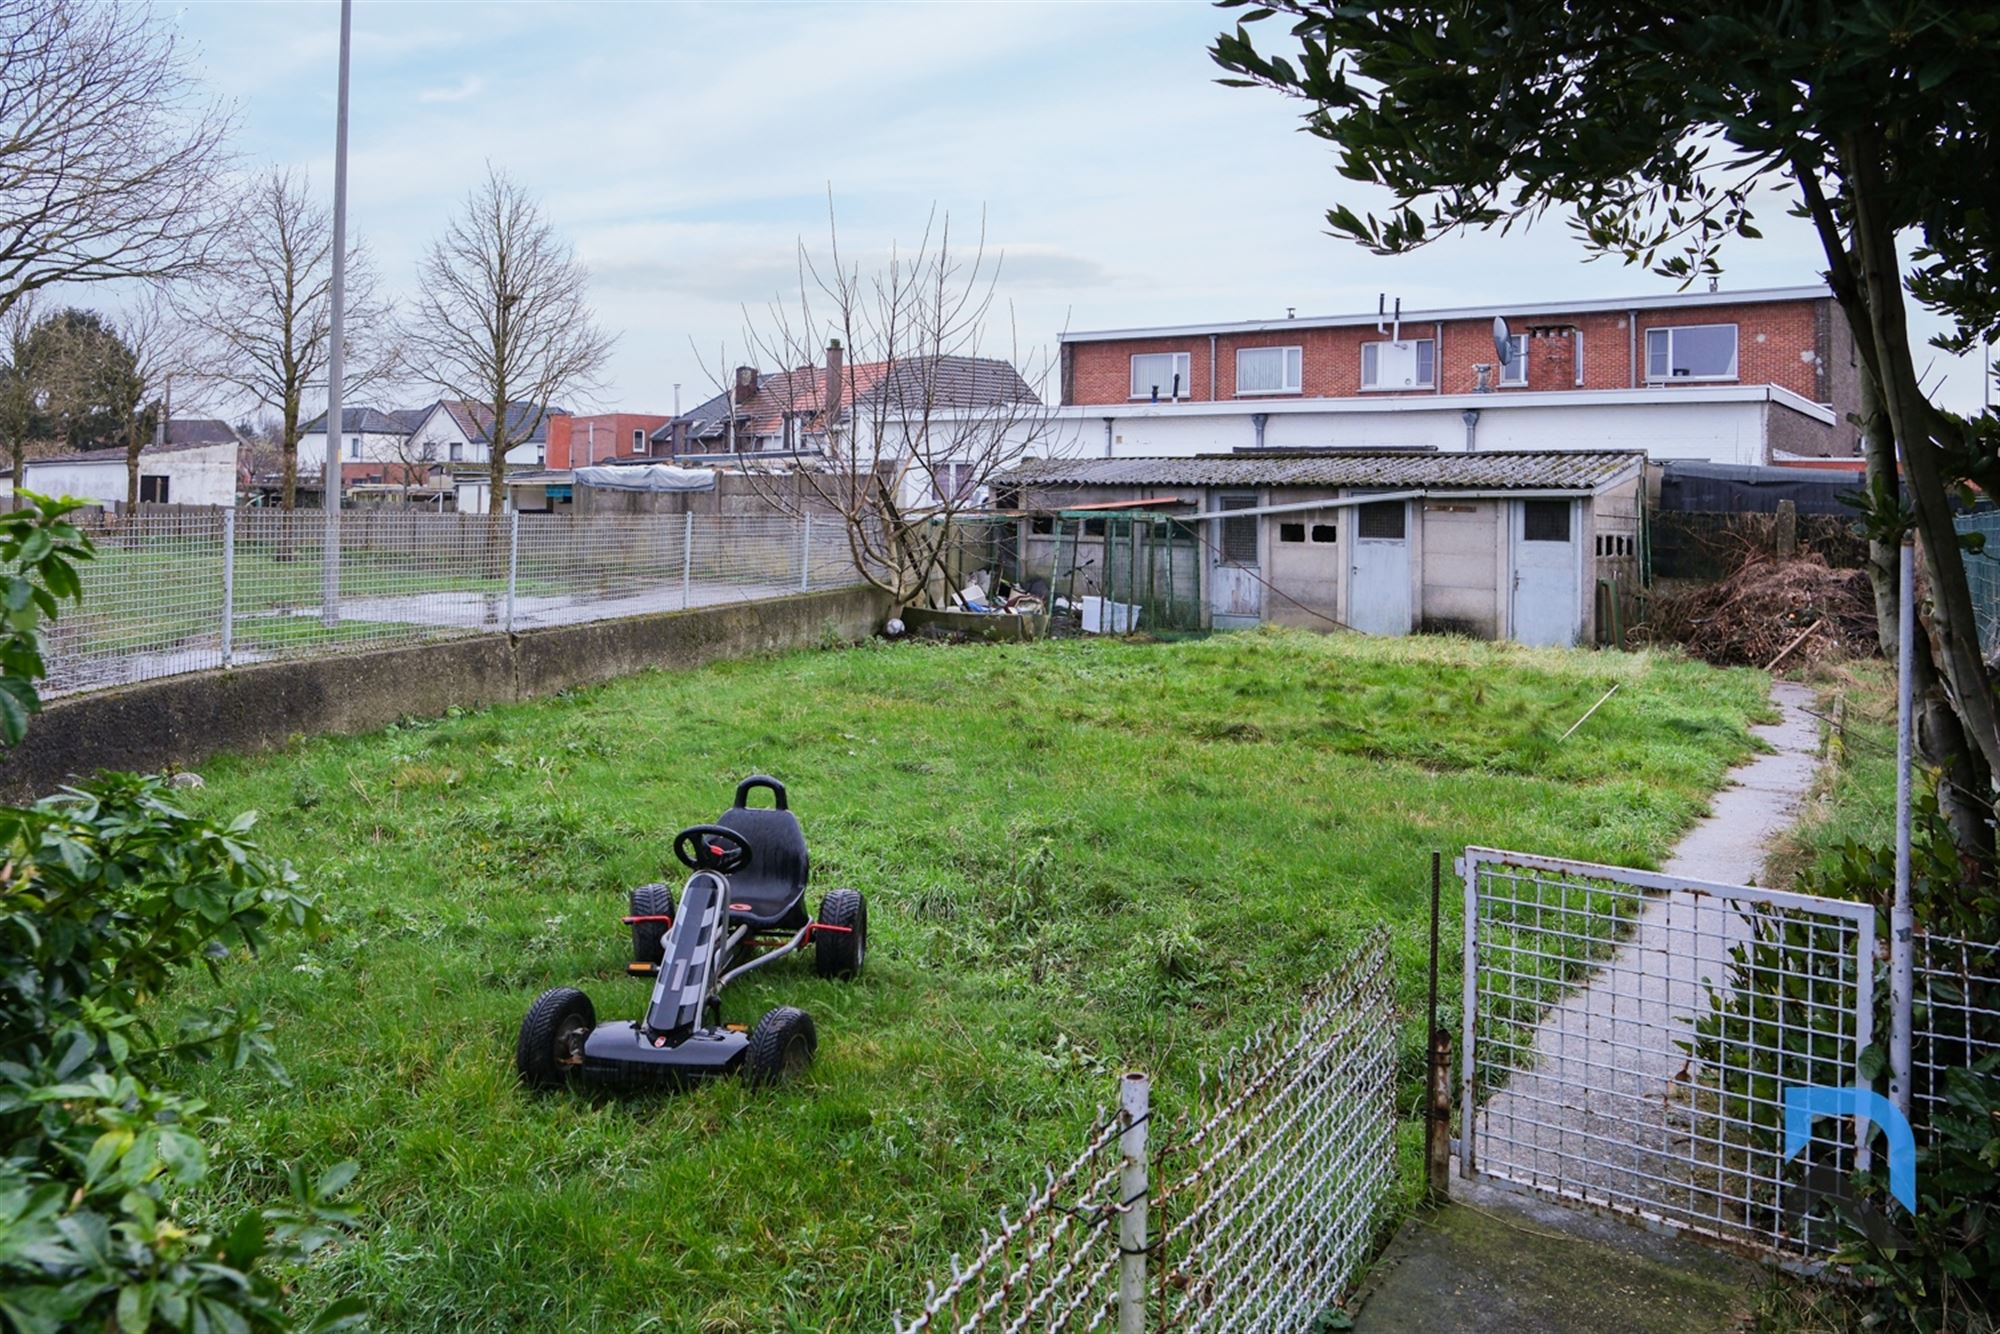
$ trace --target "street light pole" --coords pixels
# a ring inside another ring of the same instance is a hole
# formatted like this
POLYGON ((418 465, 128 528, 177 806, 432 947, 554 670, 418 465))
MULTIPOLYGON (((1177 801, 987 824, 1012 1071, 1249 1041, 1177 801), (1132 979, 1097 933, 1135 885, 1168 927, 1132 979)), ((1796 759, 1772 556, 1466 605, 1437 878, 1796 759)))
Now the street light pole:
POLYGON ((339 617, 340 565, 340 510, 341 492, 340 447, 344 426, 342 400, 344 370, 344 301, 349 82, 352 0, 341 0, 331 277, 328 378, 327 437, 322 485, 325 520, 323 571, 322 620, 329 629, 337 625, 339 617))

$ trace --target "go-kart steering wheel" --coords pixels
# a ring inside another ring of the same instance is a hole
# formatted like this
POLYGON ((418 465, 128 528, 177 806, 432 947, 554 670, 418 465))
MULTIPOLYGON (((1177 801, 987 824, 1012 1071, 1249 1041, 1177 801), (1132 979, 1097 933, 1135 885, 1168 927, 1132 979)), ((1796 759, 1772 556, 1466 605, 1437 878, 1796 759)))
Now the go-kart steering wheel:
POLYGON ((720 825, 697 825, 682 830, 676 837, 673 847, 676 856, 687 868, 729 874, 739 870, 750 862, 751 848, 747 841, 735 831, 720 825))

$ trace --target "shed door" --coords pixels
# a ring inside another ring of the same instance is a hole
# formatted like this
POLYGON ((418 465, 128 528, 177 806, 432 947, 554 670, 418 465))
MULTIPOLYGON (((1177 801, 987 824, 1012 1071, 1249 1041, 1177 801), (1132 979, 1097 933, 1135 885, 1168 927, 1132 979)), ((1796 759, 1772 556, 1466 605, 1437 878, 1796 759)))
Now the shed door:
POLYGON ((1358 506, 1354 525, 1347 622, 1354 629, 1381 635, 1407 635, 1411 627, 1410 569, 1407 501, 1385 501, 1358 506))
MULTIPOLYGON (((1211 623, 1215 629, 1252 628, 1261 622, 1263 584, 1259 556, 1259 530, 1263 518, 1252 516, 1215 521, 1216 536, 1211 577, 1211 623)), ((1226 510, 1255 509, 1259 502, 1255 492, 1218 496, 1217 509, 1226 510)))
POLYGON ((1575 644, 1579 622, 1577 527, 1574 503, 1568 500, 1526 500, 1516 503, 1513 525, 1512 637, 1523 644, 1569 646, 1575 644))

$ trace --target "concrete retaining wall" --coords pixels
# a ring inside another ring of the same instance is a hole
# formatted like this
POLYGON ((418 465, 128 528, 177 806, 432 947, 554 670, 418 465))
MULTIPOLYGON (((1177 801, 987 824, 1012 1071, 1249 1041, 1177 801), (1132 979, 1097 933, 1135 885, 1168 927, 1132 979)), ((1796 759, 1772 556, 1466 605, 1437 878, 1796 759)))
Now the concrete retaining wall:
POLYGON ((175 677, 52 702, 34 722, 24 743, 0 760, 0 794, 13 801, 49 792, 75 776, 105 769, 148 771, 195 765, 215 754, 273 749, 296 735, 369 732, 405 717, 437 717, 451 707, 474 708, 533 698, 654 668, 689 668, 714 660, 816 645, 830 628, 844 638, 874 634, 888 614, 888 600, 873 588, 857 588, 648 616, 473 637, 368 653, 340 654, 175 677))

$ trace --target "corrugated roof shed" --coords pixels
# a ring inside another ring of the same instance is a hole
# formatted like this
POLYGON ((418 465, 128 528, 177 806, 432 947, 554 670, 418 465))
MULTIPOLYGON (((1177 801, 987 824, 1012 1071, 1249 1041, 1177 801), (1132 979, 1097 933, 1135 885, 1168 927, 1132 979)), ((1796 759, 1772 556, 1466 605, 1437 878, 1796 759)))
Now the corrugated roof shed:
POLYGON ((1288 486, 1556 490, 1592 491, 1618 481, 1643 465, 1643 451, 1527 451, 1452 453, 1371 452, 1269 453, 1184 457, 1064 459, 1027 462, 999 480, 1010 485, 1264 487, 1288 486))

